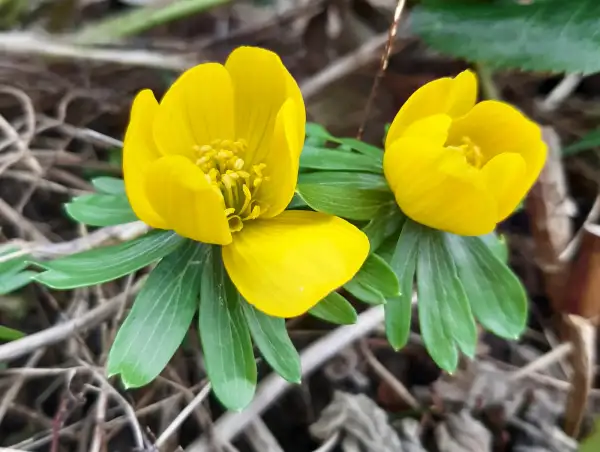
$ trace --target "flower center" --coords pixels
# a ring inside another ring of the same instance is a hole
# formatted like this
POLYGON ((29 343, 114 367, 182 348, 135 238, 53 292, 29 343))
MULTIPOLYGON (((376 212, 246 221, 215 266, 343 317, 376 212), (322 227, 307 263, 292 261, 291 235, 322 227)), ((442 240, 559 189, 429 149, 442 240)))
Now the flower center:
POLYGON ((225 203, 225 211, 231 232, 239 232, 243 227, 243 222, 257 218, 266 211, 266 206, 259 205, 256 199, 257 194, 264 182, 268 181, 269 177, 263 175, 266 165, 262 163, 253 165, 247 169, 243 157, 247 147, 245 140, 214 140, 208 145, 194 147, 197 156, 196 163, 204 173, 208 182, 218 188, 223 195, 225 203))
POLYGON ((464 155, 467 162, 472 166, 479 169, 483 166, 484 162, 484 157, 480 147, 475 144, 469 137, 463 136, 461 139, 461 144, 457 146, 449 146, 449 148, 459 151, 464 155))

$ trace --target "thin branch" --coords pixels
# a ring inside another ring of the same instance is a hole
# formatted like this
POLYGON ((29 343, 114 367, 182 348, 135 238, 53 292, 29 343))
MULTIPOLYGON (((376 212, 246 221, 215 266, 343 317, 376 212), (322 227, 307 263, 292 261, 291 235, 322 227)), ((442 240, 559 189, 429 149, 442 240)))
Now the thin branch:
POLYGON ((159 449, 187 418, 192 413, 196 407, 204 401, 210 392, 211 388, 210 382, 206 384, 206 385, 194 398, 179 414, 163 432, 156 441, 155 445, 156 449, 159 449))
POLYGON ((540 105, 540 109, 545 112, 555 111, 575 90, 583 78, 583 75, 579 74, 567 74, 547 96, 540 105))
POLYGON ((397 33, 399 23, 405 4, 405 0, 398 0, 394 13, 393 20, 388 32, 387 40, 381 60, 381 65, 373 83, 371 91, 365 107, 362 120, 357 135, 357 139, 362 139, 364 131, 377 90, 387 68, 390 56, 393 48, 393 44, 397 33))
POLYGON ((140 50, 105 49, 73 45, 67 42, 63 42, 43 36, 30 33, 14 32, 0 33, 0 52, 21 55, 34 55, 57 58, 67 58, 92 61, 102 63, 112 63, 133 66, 151 67, 176 70, 183 70, 195 65, 194 59, 185 55, 169 55, 164 53, 140 50))

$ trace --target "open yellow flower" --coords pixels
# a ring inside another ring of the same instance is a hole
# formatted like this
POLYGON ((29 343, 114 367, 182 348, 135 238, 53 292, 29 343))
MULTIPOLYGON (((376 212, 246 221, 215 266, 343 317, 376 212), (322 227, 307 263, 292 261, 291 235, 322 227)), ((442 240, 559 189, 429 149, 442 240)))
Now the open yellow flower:
POLYGON ((214 63, 201 64, 183 73, 167 92, 159 105, 150 90, 140 91, 134 102, 123 149, 123 168, 127 196, 136 215, 150 227, 172 230, 183 236, 200 242, 222 245, 222 257, 229 276, 243 297, 260 310, 273 316, 290 317, 304 313, 330 292, 351 279, 367 257, 369 244, 365 234, 345 220, 320 213, 304 211, 284 211, 294 194, 305 129, 305 107, 299 88, 276 54, 259 48, 240 47, 230 55, 225 65, 214 63))
POLYGON ((466 70, 454 78, 442 78, 431 82, 418 89, 401 108, 389 129, 385 144, 384 173, 399 206, 405 214, 417 222, 438 229, 462 235, 480 235, 491 232, 497 224, 511 214, 538 177, 546 158, 546 144, 542 141, 540 128, 513 107, 498 101, 484 101, 476 104, 477 80, 473 72, 466 70))

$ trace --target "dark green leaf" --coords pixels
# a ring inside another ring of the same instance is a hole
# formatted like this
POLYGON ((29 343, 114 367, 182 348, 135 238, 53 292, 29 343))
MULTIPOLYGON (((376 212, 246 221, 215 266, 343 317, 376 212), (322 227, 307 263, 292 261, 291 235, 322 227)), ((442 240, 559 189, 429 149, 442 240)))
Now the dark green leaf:
POLYGON ((386 192, 390 192, 387 182, 383 175, 373 174, 374 173, 352 172, 326 171, 319 171, 317 172, 300 174, 298 178, 298 184, 307 185, 321 185, 345 188, 365 189, 378 190, 386 192))
POLYGON ((338 138, 337 142, 354 150, 377 161, 380 166, 384 165, 383 164, 383 151, 382 149, 359 140, 352 138, 338 138))
POLYGON ((291 210, 300 209, 308 206, 307 205, 306 202, 296 193, 295 193, 290 203, 287 207, 286 209, 291 210))
POLYGON ((386 297, 398 297, 400 294, 400 289, 399 282, 392 268, 386 263, 384 259, 374 254, 370 254, 359 271, 352 280, 345 284, 344 288, 353 295, 366 303, 375 304, 384 304, 386 297))
POLYGON ((600 129, 596 129, 583 136, 580 140, 570 145, 563 148, 561 153, 565 156, 569 156, 577 154, 581 152, 589 150, 600 147, 600 129))
POLYGON ((404 215, 399 209, 395 203, 391 203, 380 208, 375 215, 363 229, 362 229, 369 239, 370 245, 370 252, 374 254, 388 238, 398 232, 405 219, 404 215))
POLYGON ((410 332, 414 276, 415 274, 420 235, 422 231, 422 227, 410 220, 406 220, 396 244, 390 263, 398 279, 401 293, 398 297, 390 297, 385 306, 385 316, 386 334, 390 343, 394 349, 398 350, 406 345, 410 332))
POLYGON ((241 305, 240 296, 230 280, 224 268, 218 248, 214 247, 209 265, 205 266, 202 277, 201 297, 199 321, 199 328, 207 371, 214 393, 225 407, 232 410, 242 410, 252 399, 256 388, 257 373, 250 333, 241 305))
POLYGON ((320 184, 299 184, 296 189, 298 194, 303 198, 310 207, 314 210, 354 220, 368 220, 377 214, 380 208, 386 204, 390 204, 394 202, 392 193, 379 190, 373 190, 359 189, 335 185, 331 186, 320 184))
POLYGON ((0 341, 11 341, 19 339, 25 336, 25 333, 22 332, 17 330, 0 325, 0 341))
POLYGON ((98 177, 92 180, 92 184, 98 192, 114 195, 118 195, 125 194, 125 187, 123 179, 103 176, 104 177, 98 177))
POLYGON ((419 315, 421 334, 427 349, 434 361, 443 369, 449 372, 454 372, 458 363, 458 353, 457 346, 469 357, 474 357, 477 340, 477 331, 466 294, 457 275, 454 263, 451 255, 445 246, 443 232, 426 228, 420 233, 418 257, 417 262, 417 286, 419 315))
POLYGON ((300 383, 301 375, 300 357, 289 337, 286 328, 285 319, 272 317, 265 314, 255 308, 246 302, 241 301, 245 317, 253 339, 261 354, 274 370, 283 378, 292 383, 300 383))
POLYGON ((87 225, 96 226, 108 226, 127 223, 139 220, 131 208, 127 197, 123 194, 117 195, 91 194, 77 197, 65 205, 65 209, 70 217, 79 222, 87 225))
POLYGON ((383 171, 382 163, 368 156, 363 155, 359 153, 353 153, 334 149, 305 146, 300 157, 300 169, 311 169, 341 171, 357 171, 370 172, 382 175, 383 171))
POLYGON ((354 324, 357 319, 357 313, 351 304, 342 296, 338 292, 333 292, 328 295, 316 305, 307 312, 312 315, 326 321, 336 324, 354 324))
POLYGON ((414 9, 411 16, 413 30, 435 49, 459 57, 484 63, 489 67, 518 68, 527 70, 592 73, 600 70, 600 35, 597 31, 600 14, 600 3, 595 0, 577 0, 571 1, 553 0, 528 4, 493 4, 469 2, 429 2, 414 9))
POLYGON ((56 289, 68 289, 98 284, 116 279, 140 269, 169 254, 184 243, 185 239, 169 231, 153 231, 141 237, 131 241, 116 245, 99 248, 51 261, 38 263, 48 270, 39 274, 34 279, 43 284, 56 289))
POLYGON ((120 329, 111 348, 107 365, 107 371, 110 376, 119 374, 126 388, 133 388, 146 385, 156 378, 165 367, 182 342, 188 330, 198 306, 202 268, 210 246, 191 241, 188 242, 160 261, 150 274, 137 297, 129 314, 120 329))
POLYGON ((519 280, 509 268, 499 260, 479 237, 462 237, 451 234, 446 234, 446 239, 455 261, 460 279, 464 288, 474 314, 484 327, 499 336, 509 339, 517 339, 526 326, 527 314, 528 310, 526 293, 519 280))

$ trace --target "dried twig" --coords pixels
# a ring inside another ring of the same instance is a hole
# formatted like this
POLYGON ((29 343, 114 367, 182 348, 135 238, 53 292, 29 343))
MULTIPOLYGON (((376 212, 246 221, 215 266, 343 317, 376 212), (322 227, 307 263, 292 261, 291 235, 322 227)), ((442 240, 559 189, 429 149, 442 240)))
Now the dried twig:
POLYGON ((573 348, 571 342, 567 342, 561 344, 549 352, 543 355, 521 368, 511 373, 508 377, 509 381, 516 381, 546 368, 567 356, 572 352, 573 348))
MULTIPOLYGON (((384 319, 384 312, 382 306, 377 306, 359 315, 356 324, 338 328, 311 345, 301 353, 301 366, 303 375, 309 374, 349 344, 367 335, 379 325, 384 319)), ((218 420, 215 426, 215 436, 217 440, 226 441, 234 438, 251 422, 272 404, 279 396, 290 388, 290 384, 277 375, 273 374, 264 379, 257 390, 255 398, 243 412, 237 413, 227 413, 218 420)), ((207 452, 208 442, 206 438, 202 437, 187 448, 187 452, 207 452)))
POLYGON ((102 63, 112 63, 133 66, 151 67, 176 70, 184 70, 194 65, 196 61, 188 55, 171 55, 158 52, 130 49, 106 49, 78 46, 67 42, 63 42, 40 35, 20 32, 10 32, 8 33, 0 33, 0 52, 21 55, 36 55, 48 57, 84 60, 102 63))
POLYGON ((399 23, 405 4, 405 0, 397 0, 397 4, 394 13, 393 20, 388 32, 387 40, 381 60, 381 64, 378 72, 374 80, 368 100, 363 113, 363 117, 357 134, 357 139, 361 139, 363 135, 364 131, 372 105, 376 96, 377 90, 383 76, 387 68, 390 56, 393 48, 393 44, 397 33, 399 23))
POLYGON ((548 112, 556 110, 575 90, 583 78, 583 75, 579 74, 567 74, 555 88, 551 91, 540 105, 540 109, 543 111, 548 112))

